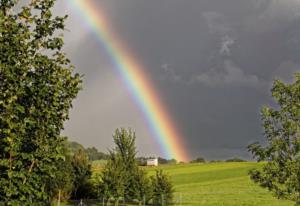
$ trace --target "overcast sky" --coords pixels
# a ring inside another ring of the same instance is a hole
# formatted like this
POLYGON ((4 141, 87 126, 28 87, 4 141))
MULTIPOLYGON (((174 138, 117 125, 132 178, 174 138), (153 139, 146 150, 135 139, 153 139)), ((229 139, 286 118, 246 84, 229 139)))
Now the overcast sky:
MULTIPOLYGON (((253 141, 263 140, 259 111, 262 106, 272 104, 269 90, 273 79, 279 78, 290 82, 294 72, 299 71, 300 59, 300 0, 100 0, 88 0, 106 12, 107 16, 118 36, 128 46, 151 76, 150 77, 161 93, 172 118, 184 136, 188 151, 193 157, 203 156, 209 159, 223 159, 235 156, 249 158, 246 146, 253 141)), ((157 144, 148 129, 143 116, 120 80, 104 50, 97 42, 93 33, 66 0, 62 0, 55 9, 58 14, 66 12, 70 15, 67 24, 68 30, 65 34, 66 40, 65 50, 79 72, 84 75, 84 87, 74 104, 70 119, 66 124, 65 134, 86 146, 95 146, 103 152, 112 147, 112 132, 119 127, 132 127, 136 132, 139 155, 162 155, 157 144)))

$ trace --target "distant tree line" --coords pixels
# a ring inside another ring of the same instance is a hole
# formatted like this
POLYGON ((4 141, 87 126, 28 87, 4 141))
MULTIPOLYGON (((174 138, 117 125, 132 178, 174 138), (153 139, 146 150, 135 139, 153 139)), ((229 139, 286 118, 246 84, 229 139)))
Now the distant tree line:
MULTIPOLYGON (((225 160, 210 160, 209 162, 213 163, 222 162, 246 162, 246 160, 239 158, 234 157, 236 158, 232 158, 225 160)), ((201 157, 197 157, 197 158, 189 162, 192 163, 204 163, 206 162, 205 158, 201 157)))
POLYGON ((74 141, 70 141, 69 144, 70 149, 72 153, 79 150, 79 149, 84 151, 90 161, 101 160, 107 160, 109 157, 109 155, 103 152, 98 151, 97 148, 93 147, 89 147, 85 148, 84 146, 79 143, 74 141))
MULTIPOLYGON (((207 161, 212 163, 217 162, 247 162, 247 161, 241 158, 234 157, 226 160, 213 160, 207 161)), ((158 157, 158 163, 161 164, 177 164, 178 162, 176 159, 167 159, 160 157, 158 157)), ((139 166, 145 166, 147 165, 147 161, 148 159, 152 159, 155 157, 139 157, 135 160, 137 160, 139 166)), ((204 157, 198 157, 190 161, 190 163, 205 163, 207 162, 204 157)), ((179 162, 179 163, 183 163, 181 162, 179 162)))

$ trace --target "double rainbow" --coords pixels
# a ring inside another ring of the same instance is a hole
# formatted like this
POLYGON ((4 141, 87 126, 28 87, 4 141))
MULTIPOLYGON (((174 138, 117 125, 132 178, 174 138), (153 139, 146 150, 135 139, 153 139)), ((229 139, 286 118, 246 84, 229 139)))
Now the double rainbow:
POLYGON ((68 2, 72 4, 78 14, 95 34, 99 43, 106 51, 110 57, 118 74, 131 93, 134 99, 141 109, 154 137, 160 146, 162 151, 167 158, 174 158, 181 161, 187 161, 189 158, 182 141, 183 137, 179 133, 167 112, 153 86, 143 71, 143 67, 129 51, 122 41, 117 37, 113 31, 112 26, 108 20, 108 18, 100 8, 92 4, 92 1, 88 0, 69 0, 68 2))

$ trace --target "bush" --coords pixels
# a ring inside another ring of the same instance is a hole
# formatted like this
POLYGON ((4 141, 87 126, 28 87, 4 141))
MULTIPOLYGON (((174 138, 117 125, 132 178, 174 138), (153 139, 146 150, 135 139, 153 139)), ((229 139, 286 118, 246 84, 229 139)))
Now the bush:
POLYGON ((190 163, 205 163, 206 162, 204 158, 203 157, 200 157, 196 158, 196 159, 191 161, 190 163))
POLYGON ((210 163, 218 163, 225 162, 223 160, 211 160, 210 163))
POLYGON ((177 164, 177 160, 175 159, 165 159, 161 157, 158 157, 158 163, 161 164, 177 164))
POLYGON ((247 161, 239 158, 234 158, 226 160, 226 162, 245 162, 247 161))
POLYGON ((173 185, 169 176, 165 174, 164 174, 162 170, 157 170, 155 175, 151 177, 152 188, 153 192, 152 197, 152 204, 158 206, 163 205, 167 205, 172 204, 174 191, 173 185))

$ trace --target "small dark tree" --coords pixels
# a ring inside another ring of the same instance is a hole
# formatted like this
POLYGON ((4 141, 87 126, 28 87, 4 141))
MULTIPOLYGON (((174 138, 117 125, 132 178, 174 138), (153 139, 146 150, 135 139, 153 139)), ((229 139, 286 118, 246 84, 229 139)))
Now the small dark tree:
POLYGON ((63 157, 60 134, 64 121, 68 119, 68 113, 74 99, 80 89, 81 79, 79 75, 74 73, 69 61, 61 50, 64 44, 63 38, 60 34, 64 29, 64 22, 67 16, 61 17, 53 16, 51 11, 56 1, 52 0, 40 0, 22 1, 25 5, 21 8, 16 9, 17 0, 0 0, 0 129, 0 200, 4 201, 6 205, 40 205, 49 200, 52 191, 47 191, 49 180, 53 178, 52 174, 57 170, 56 162, 63 157))
POLYGON ((63 143, 62 141, 63 151, 64 157, 63 158, 56 161, 57 170, 52 173, 52 179, 49 179, 50 182, 47 184, 49 188, 48 187, 47 191, 51 191, 51 199, 56 200, 58 200, 58 202, 65 201, 69 199, 72 191, 73 189, 73 182, 74 176, 72 164, 72 158, 69 146, 66 138, 65 137, 63 143))
POLYGON ((265 187, 274 192, 278 198, 285 198, 294 201, 296 205, 300 205, 300 72, 296 76, 296 81, 291 84, 286 84, 278 80, 275 81, 272 90, 272 95, 278 104, 278 108, 263 107, 261 114, 266 138, 268 144, 264 147, 257 143, 250 145, 249 149, 259 161, 268 161, 261 170, 252 170, 250 173, 252 179, 263 187, 265 187))
POLYGON ((88 197, 89 193, 86 186, 92 174, 91 170, 91 166, 87 156, 84 150, 80 149, 76 151, 76 152, 73 156, 71 162, 73 169, 73 185, 72 198, 75 199, 79 199, 88 197))
POLYGON ((230 158, 232 159, 228 159, 224 162, 245 162, 247 161, 240 158, 230 158))
POLYGON ((152 197, 152 201, 153 205, 158 206, 163 205, 167 205, 172 204, 173 199, 173 195, 174 191, 173 185, 169 176, 165 174, 164 174, 162 170, 157 170, 155 176, 154 176, 151 177, 152 187, 153 192, 152 197))
POLYGON ((203 157, 200 157, 196 158, 196 159, 191 161, 191 163, 205 163, 206 162, 204 158, 203 157))

